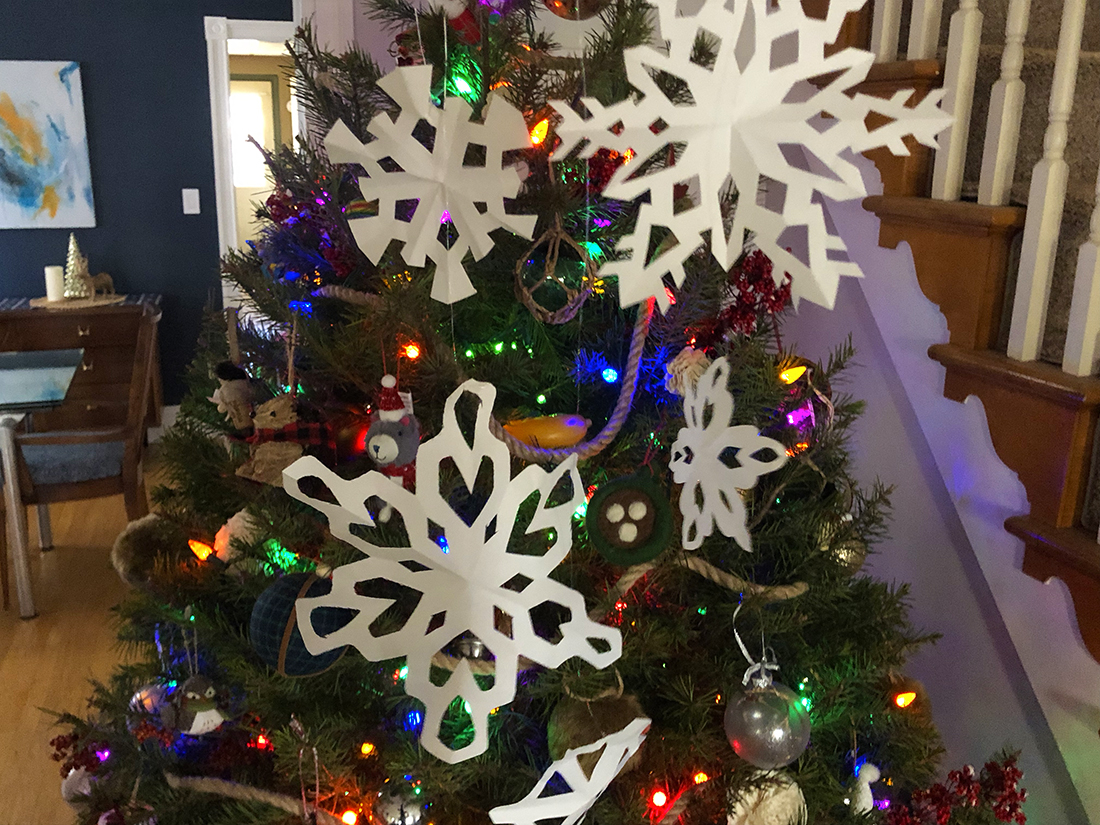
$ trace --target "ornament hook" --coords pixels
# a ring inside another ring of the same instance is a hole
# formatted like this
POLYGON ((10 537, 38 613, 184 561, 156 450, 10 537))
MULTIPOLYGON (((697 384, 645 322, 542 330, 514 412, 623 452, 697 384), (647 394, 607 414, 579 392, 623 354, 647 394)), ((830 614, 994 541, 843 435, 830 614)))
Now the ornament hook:
POLYGON ((742 602, 735 611, 733 618, 733 631, 735 639, 743 655, 750 666, 745 672, 742 681, 743 685, 748 685, 751 681, 756 688, 768 687, 773 681, 771 672, 779 670, 774 651, 762 644, 762 655, 760 661, 755 661, 749 653, 736 628, 736 619, 744 603, 742 602))

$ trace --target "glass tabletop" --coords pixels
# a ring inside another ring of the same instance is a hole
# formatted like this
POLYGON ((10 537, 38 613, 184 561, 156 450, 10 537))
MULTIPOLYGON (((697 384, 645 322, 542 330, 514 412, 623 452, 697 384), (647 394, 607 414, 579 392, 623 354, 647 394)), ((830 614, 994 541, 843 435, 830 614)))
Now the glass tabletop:
POLYGON ((77 368, 83 357, 83 349, 69 349, 10 352, 0 352, 0 412, 23 412, 46 409, 60 405, 64 399, 77 368))

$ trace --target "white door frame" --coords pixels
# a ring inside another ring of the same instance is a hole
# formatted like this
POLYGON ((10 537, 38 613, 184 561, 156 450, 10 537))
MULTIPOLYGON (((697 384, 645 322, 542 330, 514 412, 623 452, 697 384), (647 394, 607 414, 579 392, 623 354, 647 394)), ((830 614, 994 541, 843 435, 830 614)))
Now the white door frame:
MULTIPOLYGON (((283 42, 293 39, 297 24, 293 21, 239 20, 206 16, 204 22, 207 51, 209 85, 211 106, 212 142, 215 178, 215 204, 218 231, 219 257, 236 247, 236 209, 234 195, 232 157, 230 135, 230 116, 229 93, 230 83, 228 39, 250 39, 268 42, 283 42)), ((223 304, 228 305, 239 304, 240 300, 235 289, 222 282, 223 304)), ((296 14, 300 4, 295 0, 294 7, 296 14)))

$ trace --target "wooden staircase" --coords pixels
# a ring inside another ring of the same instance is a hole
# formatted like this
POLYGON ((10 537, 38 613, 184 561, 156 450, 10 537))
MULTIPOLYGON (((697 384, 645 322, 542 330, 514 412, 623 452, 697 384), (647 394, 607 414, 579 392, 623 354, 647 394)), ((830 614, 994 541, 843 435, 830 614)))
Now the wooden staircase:
MULTIPOLYGON (((1007 518, 1004 528, 1024 541, 1023 572, 1041 581, 1060 578, 1071 592, 1081 637, 1093 658, 1100 662, 1100 545, 1095 534, 1081 526, 1100 408, 1100 377, 1075 377, 1052 365, 1014 360, 998 351, 1010 282, 1014 245, 1024 226, 1026 208, 930 199, 931 150, 912 143, 910 157, 897 158, 883 150, 867 154, 881 173, 884 195, 867 198, 863 205, 880 218, 880 246, 894 249, 902 240, 910 244, 921 289, 946 317, 950 335, 949 343, 931 346, 928 355, 946 368, 944 395, 959 402, 974 394, 984 406, 993 445, 1004 464, 1017 473, 1028 494, 1031 512, 1007 518)), ((913 90, 910 106, 943 83, 943 67, 936 59, 875 64, 859 90, 884 97, 906 87, 913 90)), ((837 43, 867 48, 868 23, 861 21, 848 25, 837 43)))

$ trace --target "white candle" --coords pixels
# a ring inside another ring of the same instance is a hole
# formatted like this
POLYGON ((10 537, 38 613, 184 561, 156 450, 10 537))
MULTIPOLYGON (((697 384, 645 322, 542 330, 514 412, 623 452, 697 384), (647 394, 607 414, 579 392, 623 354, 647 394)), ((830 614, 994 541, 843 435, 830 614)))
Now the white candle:
POLYGON ((64 300, 64 270, 62 266, 48 266, 44 267, 46 286, 46 296, 48 301, 53 302, 64 300))

